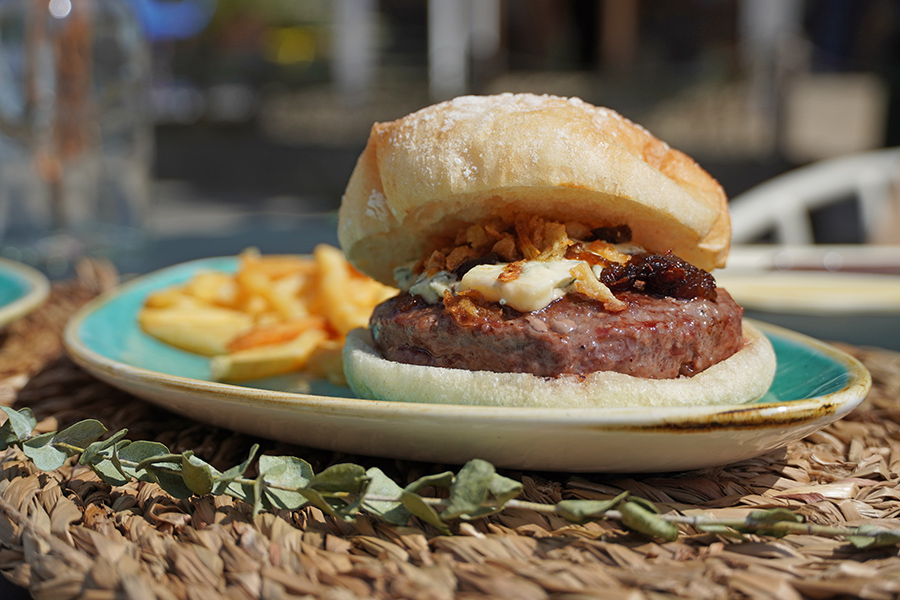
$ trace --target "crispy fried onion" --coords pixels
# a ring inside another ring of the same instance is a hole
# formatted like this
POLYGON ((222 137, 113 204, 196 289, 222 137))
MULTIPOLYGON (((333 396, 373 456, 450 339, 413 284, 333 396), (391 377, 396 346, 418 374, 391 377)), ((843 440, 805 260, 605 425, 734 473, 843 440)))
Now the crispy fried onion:
POLYGON ((512 263, 508 263, 503 269, 501 273, 498 277, 499 281, 504 283, 514 281, 520 277, 524 267, 524 261, 517 261, 512 263))
POLYGON ((523 256, 526 260, 545 261, 559 260, 563 258, 568 247, 573 243, 568 237, 566 227, 563 223, 548 221, 536 216, 528 218, 521 218, 516 221, 515 228, 523 256))
MULTIPOLYGON (((627 306, 615 297, 608 287, 598 280, 590 266, 599 264, 605 268, 612 264, 625 264, 630 257, 618 251, 613 244, 602 238, 609 238, 612 232, 615 238, 630 239, 630 231, 625 227, 592 230, 582 224, 551 221, 537 216, 520 216, 507 222, 498 218, 471 225, 458 231, 453 242, 436 249, 425 259, 417 270, 432 276, 441 271, 454 272, 459 279, 473 267, 482 264, 507 263, 498 279, 503 282, 515 281, 521 274, 526 260, 546 262, 573 258, 587 262, 572 269, 572 275, 575 279, 574 287, 578 292, 603 303, 605 309, 616 313, 627 306)), ((487 310, 483 298, 463 294, 452 298, 444 297, 444 305, 462 320, 477 321, 484 318, 480 311, 487 310)))
POLYGON ((625 309, 627 306, 624 302, 616 298, 610 289, 598 280, 591 268, 585 263, 580 263, 570 269, 570 272, 575 279, 574 286, 579 293, 599 301, 603 304, 605 310, 612 312, 619 312, 625 309))
POLYGON ((454 294, 448 291, 444 292, 443 303, 445 308, 455 321, 462 325, 475 325, 488 321, 496 321, 502 314, 502 308, 495 304, 487 302, 480 292, 473 290, 466 290, 454 294))
POLYGON ((511 222, 496 218, 462 228, 456 235, 454 240, 433 250, 415 271, 433 275, 443 270, 454 272, 460 276, 477 264, 513 263, 522 260, 550 261, 562 259, 580 236, 591 236, 591 230, 581 224, 550 221, 536 216, 514 218, 511 222))
POLYGON ((608 242, 600 240, 591 241, 587 246, 587 250, 592 253, 600 256, 613 263, 624 264, 628 262, 630 258, 630 256, 617 250, 614 245, 608 242))

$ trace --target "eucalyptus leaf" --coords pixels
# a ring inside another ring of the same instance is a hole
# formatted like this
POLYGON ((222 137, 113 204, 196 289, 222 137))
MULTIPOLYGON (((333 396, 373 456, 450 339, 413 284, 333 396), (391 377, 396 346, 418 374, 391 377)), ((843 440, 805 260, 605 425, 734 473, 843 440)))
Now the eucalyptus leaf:
POLYGON ((312 488, 298 490, 310 503, 329 515, 343 520, 349 522, 353 520, 357 514, 363 500, 362 494, 357 495, 353 495, 349 502, 344 498, 331 495, 336 492, 324 493, 312 488))
POLYGON ((405 487, 405 491, 416 494, 426 487, 430 487, 449 488, 454 480, 454 472, 447 471, 442 473, 424 476, 412 482, 405 487))
POLYGON ((404 490, 400 498, 403 505, 408 511, 423 521, 431 525, 446 535, 450 535, 450 531, 447 525, 433 507, 425 502, 421 496, 408 490, 404 490))
POLYGON ((362 492, 367 482, 365 469, 361 466, 349 463, 333 465, 313 477, 309 484, 311 488, 323 492, 344 492, 355 494, 362 492))
POLYGON ((791 533, 792 531, 791 525, 802 522, 804 517, 788 509, 782 508, 776 508, 767 510, 753 511, 745 519, 749 532, 780 538, 791 533))
MULTIPOLYGON (((167 447, 160 443, 151 441, 140 440, 120 445, 117 450, 118 458, 125 474, 142 481, 157 483, 157 478, 142 465, 147 460, 171 455, 167 447)), ((180 456, 175 463, 173 459, 169 464, 180 466, 180 456)))
POLYGON ((8 420, 4 424, 4 428, 8 427, 14 435, 17 441, 24 441, 30 437, 37 423, 37 421, 31 409, 26 407, 18 411, 10 407, 0 406, 0 410, 7 414, 8 420))
POLYGON ((250 449, 247 460, 235 466, 228 469, 223 473, 219 474, 214 484, 212 493, 218 495, 227 494, 234 496, 229 490, 232 486, 244 493, 243 487, 234 481, 242 477, 254 459, 259 448, 259 444, 253 444, 250 449))
POLYGON ((180 498, 186 498, 192 495, 190 488, 186 485, 181 473, 182 455, 172 455, 166 446, 158 442, 139 440, 120 447, 117 451, 122 470, 125 474, 142 481, 156 483, 173 497, 180 498))
POLYGON ((26 440, 23 444, 22 448, 24 453, 34 464, 39 469, 45 471, 53 471, 63 466, 67 458, 67 454, 56 448, 52 444, 55 432, 50 432, 32 437, 26 440))
POLYGON ((39 468, 46 471, 50 471, 60 468, 68 457, 78 454, 83 448, 103 435, 108 430, 97 420, 86 420, 75 424, 60 433, 51 432, 32 437, 24 442, 23 451, 35 464, 39 468))
POLYGON ((900 530, 887 529, 873 525, 864 524, 856 528, 857 535, 850 535, 846 538, 855 548, 862 549, 877 547, 900 545, 900 530))
POLYGON ((79 459, 79 464, 84 465, 89 465, 95 462, 98 456, 101 457, 100 460, 106 460, 112 453, 112 447, 125 437, 127 433, 128 429, 121 429, 105 440, 95 441, 87 446, 79 459))
POLYGON ((739 531, 729 526, 717 523, 706 523, 704 524, 698 524, 694 526, 701 531, 721 536, 740 540, 744 540, 745 536, 739 531))
MULTIPOLYGON (((102 480, 111 485, 124 485, 132 479, 131 475, 127 474, 122 468, 122 464, 119 460, 119 450, 131 443, 129 440, 122 440, 115 443, 108 448, 99 449, 91 460, 90 467, 102 480)), ((102 446, 104 442, 93 442, 102 446)))
POLYGON ((111 458, 108 460, 96 461, 90 464, 91 469, 96 473, 101 480, 112 486, 119 486, 127 484, 132 478, 124 474, 118 465, 118 461, 111 458))
POLYGON ((208 494, 213 490, 214 483, 220 474, 215 468, 195 456, 191 451, 183 452, 181 467, 183 483, 195 494, 201 496, 208 494))
POLYGON ((365 471, 369 481, 363 501, 362 508, 385 521, 395 525, 406 525, 412 514, 407 510, 399 500, 403 490, 400 486, 386 475, 378 467, 373 467, 365 471), (371 497, 388 498, 394 498, 397 500, 372 500, 371 497))
POLYGON ((220 494, 225 494, 242 501, 252 504, 254 503, 255 493, 255 480, 250 483, 244 483, 235 481, 228 483, 224 490, 217 487, 213 493, 220 494))
POLYGON ((444 520, 465 516, 475 515, 481 508, 487 497, 490 484, 495 472, 493 465, 481 459, 473 459, 466 463, 454 479, 450 487, 450 493, 447 506, 440 515, 444 520))
POLYGON ((646 510, 654 514, 659 514, 659 511, 655 504, 648 500, 644 498, 637 496, 630 496, 628 500, 639 505, 646 510))
POLYGON ((475 519, 484 517, 501 511, 508 501, 520 495, 523 488, 521 483, 495 473, 491 479, 488 488, 488 494, 486 499, 486 503, 479 508, 471 512, 461 515, 462 519, 475 519))
POLYGON ((118 473, 124 478, 125 482, 129 481, 134 477, 130 474, 126 473, 119 458, 119 451, 131 444, 131 440, 122 440, 112 447, 112 452, 109 459, 110 462, 118 473))
POLYGON ((507 477, 495 474, 492 479, 489 488, 489 492, 497 504, 499 509, 509 501, 517 497, 522 493, 523 487, 522 483, 507 477))
POLYGON ((614 498, 607 500, 589 500, 577 499, 563 500, 556 504, 556 513, 561 517, 568 521, 578 524, 584 523, 593 520, 604 518, 607 512, 617 507, 624 499, 628 497, 628 492, 623 492, 614 498))
POLYGON ((253 506, 252 514, 255 518, 264 508, 263 502, 264 496, 264 489, 265 483, 264 478, 261 476, 255 480, 253 485, 252 506, 253 506))
POLYGON ((54 445, 59 449, 63 450, 69 456, 73 456, 82 452, 88 446, 92 443, 100 439, 107 431, 106 427, 100 422, 94 419, 88 419, 76 423, 55 435, 53 439, 54 445), (67 447, 59 448, 60 445, 64 445, 67 447))
POLYGON ((647 507, 646 502, 636 502, 630 498, 617 506, 622 518, 622 523, 626 528, 669 541, 677 540, 679 534, 678 529, 675 525, 664 520, 652 509, 647 507))
POLYGON ((7 421, 0 425, 0 450, 4 450, 20 441, 19 438, 14 431, 8 419, 7 421))
POLYGON ((307 488, 314 475, 313 469, 308 462, 298 458, 287 456, 276 456, 262 455, 259 459, 260 478, 265 480, 265 497, 273 507, 283 509, 294 510, 306 504, 307 498, 296 490, 307 488), (274 485, 279 488, 270 487, 274 485))
POLYGON ((193 492, 184 480, 179 464, 175 463, 160 463, 146 466, 146 471, 153 476, 160 487, 172 496, 179 499, 185 499, 192 496, 193 492))
POLYGON ((752 511, 746 518, 747 522, 753 524, 767 524, 783 522, 798 523, 804 521, 802 516, 786 508, 775 508, 775 509, 752 511))

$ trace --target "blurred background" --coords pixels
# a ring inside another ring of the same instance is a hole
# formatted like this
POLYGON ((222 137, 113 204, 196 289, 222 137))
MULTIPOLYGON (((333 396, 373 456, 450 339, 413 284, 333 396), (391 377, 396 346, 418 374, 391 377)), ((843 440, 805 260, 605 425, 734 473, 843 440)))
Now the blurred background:
POLYGON ((810 162, 900 143, 900 3, 891 0, 284 0, 129 0, 149 41, 152 58, 150 109, 155 130, 154 187, 150 210, 150 225, 169 230, 191 226, 185 215, 199 213, 222 220, 246 211, 318 212, 336 209, 345 183, 373 122, 393 119, 431 103, 465 93, 529 92, 571 95, 615 109, 693 157, 719 179, 731 197, 785 170, 810 162))
MULTIPOLYGON (((178 235, 199 229, 225 229, 250 214, 308 214, 336 210, 345 184, 373 122, 394 119, 436 101, 467 93, 529 92, 579 96, 588 102, 613 108, 696 159, 734 196, 782 172, 816 161, 900 143, 900 2, 891 0, 1 0, 0 66, 14 55, 17 9, 39 6, 59 22, 40 30, 47 34, 83 7, 112 13, 119 4, 131 12, 142 46, 119 34, 104 46, 96 36, 93 52, 95 76, 104 63, 134 61, 129 77, 142 77, 143 97, 121 105, 146 121, 150 134, 134 151, 148 166, 151 184, 145 191, 132 184, 131 192, 148 196, 140 202, 141 228, 155 235, 178 235)), ((862 242, 859 228, 841 226, 820 242, 862 242)), ((113 77, 100 92, 118 87, 113 77)), ((16 233, 15 222, 7 225, 7 237, 16 233)))

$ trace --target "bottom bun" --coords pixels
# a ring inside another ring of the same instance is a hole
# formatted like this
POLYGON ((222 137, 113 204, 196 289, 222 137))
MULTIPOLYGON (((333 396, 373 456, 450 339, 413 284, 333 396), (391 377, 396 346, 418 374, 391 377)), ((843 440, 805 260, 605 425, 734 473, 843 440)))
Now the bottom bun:
POLYGON ((614 372, 597 372, 584 376, 539 377, 526 373, 498 373, 405 364, 384 359, 375 347, 368 329, 357 329, 347 336, 343 357, 345 374, 352 391, 361 398, 390 401, 426 403, 518 407, 569 408, 656 407, 726 404, 737 404, 757 400, 765 394, 774 378, 776 363, 775 353, 768 339, 757 329, 745 321, 743 325, 744 347, 729 358, 693 376, 670 379, 645 379, 614 372))

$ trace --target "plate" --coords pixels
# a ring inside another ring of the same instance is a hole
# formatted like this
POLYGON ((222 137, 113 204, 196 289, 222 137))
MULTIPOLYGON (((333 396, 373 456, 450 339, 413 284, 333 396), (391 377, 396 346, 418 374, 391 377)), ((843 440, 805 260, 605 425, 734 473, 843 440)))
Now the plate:
POLYGON ((749 271, 808 271, 849 272, 900 275, 900 245, 841 244, 785 245, 777 244, 739 244, 730 248, 727 270, 749 271))
POLYGON ((184 263, 132 280, 115 291, 90 302, 68 322, 64 337, 67 350, 75 362, 102 380, 174 412, 228 429, 302 445, 357 454, 459 464, 478 456, 500 467, 534 470, 585 472, 660 472, 704 468, 754 457, 807 435, 848 413, 863 400, 871 385, 870 375, 858 361, 833 347, 791 331, 756 323, 773 342, 779 362, 774 382, 766 396, 754 404, 653 409, 561 409, 481 407, 372 401, 353 398, 350 390, 318 381, 306 382, 298 376, 269 379, 242 386, 210 381, 207 359, 172 348, 143 333, 136 324, 136 314, 148 292, 185 281, 201 269, 234 270, 236 258, 224 257, 184 263))
POLYGON ((900 247, 892 246, 842 245, 796 246, 736 246, 730 253, 727 268, 715 272, 716 281, 731 294, 739 304, 750 309, 793 314, 840 315, 900 315, 900 247))
POLYGON ((47 278, 38 271, 24 264, 9 260, 0 258, 0 327, 5 326, 39 307, 48 298, 50 286, 47 278))
POLYGON ((879 315, 900 315, 900 276, 859 273, 838 273, 803 271, 736 272, 727 270, 715 273, 717 284, 728 291, 741 306, 751 309, 793 314, 814 314, 824 317, 874 314, 879 315))

